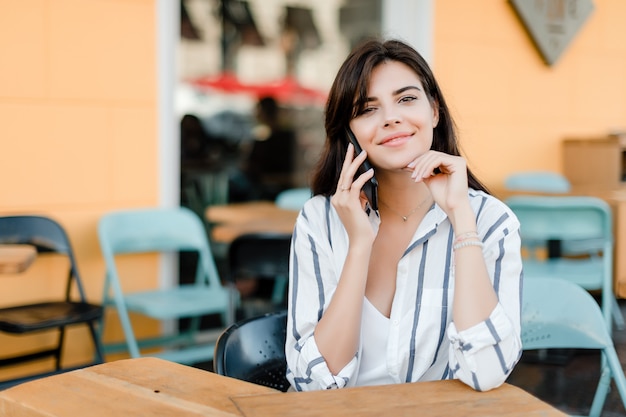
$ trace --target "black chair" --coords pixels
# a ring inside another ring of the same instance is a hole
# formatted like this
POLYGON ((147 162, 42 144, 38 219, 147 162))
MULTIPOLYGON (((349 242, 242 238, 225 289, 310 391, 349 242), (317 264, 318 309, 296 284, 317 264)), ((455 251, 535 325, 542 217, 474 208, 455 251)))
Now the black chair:
POLYGON ((235 282, 239 279, 256 279, 259 287, 250 299, 243 299, 240 305, 238 318, 242 319, 286 308, 287 296, 291 234, 273 233, 252 233, 238 236, 231 242, 228 252, 228 261, 231 280, 235 282))
POLYGON ((103 313, 102 307, 87 301, 73 251, 67 235, 61 225, 48 217, 38 216, 0 216, 0 243, 33 245, 37 249, 38 257, 50 254, 67 257, 69 269, 63 295, 63 289, 59 289, 59 297, 20 305, 9 306, 0 308, 0 332, 22 335, 45 331, 57 331, 56 345, 39 347, 28 351, 0 357, 0 367, 8 367, 47 358, 55 358, 55 366, 53 371, 35 373, 22 377, 10 379, 0 382, 0 388, 5 388, 25 381, 84 367, 103 362, 102 347, 95 328, 103 313), (93 361, 81 366, 64 366, 62 362, 63 347, 66 342, 66 327, 72 325, 84 325, 88 327, 95 351, 93 361))
POLYGON ((286 378, 286 370, 287 366, 285 354, 287 311, 283 310, 243 320, 232 325, 219 336, 215 349, 214 358, 214 371, 218 374, 273 388, 285 392, 291 386, 286 378))

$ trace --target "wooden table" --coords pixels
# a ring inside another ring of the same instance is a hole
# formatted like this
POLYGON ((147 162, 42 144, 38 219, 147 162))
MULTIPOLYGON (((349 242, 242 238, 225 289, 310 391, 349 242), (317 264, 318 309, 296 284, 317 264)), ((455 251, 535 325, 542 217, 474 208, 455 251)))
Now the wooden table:
POLYGON ((506 384, 492 391, 478 392, 457 380, 438 381, 368 387, 362 387, 301 393, 293 392, 283 394, 279 396, 264 394, 230 397, 244 417, 279 417, 296 415, 300 417, 327 416, 366 417, 373 416, 414 416, 431 417, 456 416, 475 417, 498 416, 521 417, 544 416, 565 417, 563 413, 519 388, 506 384))
POLYGON ((288 233, 292 233, 298 213, 299 211, 280 208, 270 201, 255 201, 253 202, 237 203, 222 205, 209 206, 205 212, 207 220, 213 225, 211 228, 211 237, 214 242, 223 243, 230 243, 235 237, 247 233, 267 232, 288 233))
POLYGON ((37 252, 34 246, 21 244, 0 244, 0 273, 18 273, 23 271, 28 268, 37 256, 37 252))
POLYGON ((117 361, 29 382, 0 392, 0 415, 16 417, 72 417, 79 416, 102 417, 141 416, 183 417, 216 416, 220 417, 343 416, 422 416, 427 417, 454 416, 565 417, 563 413, 520 389, 507 384, 495 390, 479 393, 455 380, 298 393, 284 393, 268 388, 155 358, 140 358, 117 361))
POLYGON ((15 417, 75 417, 79 416, 100 417, 132 417, 139 416, 184 417, 215 416, 224 417, 242 416, 229 396, 265 393, 279 395, 279 391, 230 378, 224 377, 202 370, 155 358, 140 358, 112 362, 25 383, 0 392, 0 415, 15 417))

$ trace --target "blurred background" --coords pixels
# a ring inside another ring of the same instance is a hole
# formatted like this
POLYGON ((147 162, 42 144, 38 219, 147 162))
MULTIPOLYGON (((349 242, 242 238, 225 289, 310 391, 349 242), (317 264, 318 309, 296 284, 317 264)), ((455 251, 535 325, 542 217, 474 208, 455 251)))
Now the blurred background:
MULTIPOLYGON (((623 175, 621 132, 626 129, 626 32, 626 2, 619 0, 528 0, 541 19, 545 37, 562 52, 552 62, 546 59, 510 0, 247 0, 30 0, 26 2, 0 1, 0 214, 35 213, 52 216, 65 226, 74 245, 90 299, 100 301, 104 268, 97 240, 97 223, 101 215, 112 210, 151 206, 188 205, 202 215, 207 205, 274 197, 281 188, 307 186, 309 173, 324 140, 323 109, 325 97, 338 67, 353 45, 366 36, 382 34, 401 38, 415 46, 431 64, 458 125, 462 149, 475 173, 497 194, 509 174, 524 170, 571 171, 563 151, 566 139, 617 139, 618 174, 598 180, 620 185, 623 175), (281 132, 285 152, 277 155, 269 145, 254 152, 255 145, 268 140, 271 132, 281 132), (285 163, 273 172, 253 161, 268 161, 268 154, 285 163), (263 187, 254 185, 263 172, 263 187), (270 96, 269 107, 261 105, 270 96)), ((162 286, 173 285, 167 272, 177 265, 163 261, 155 266, 161 273, 157 281, 147 277, 143 285, 162 286)), ((19 288, 23 276, 3 276, 3 284, 19 288)), ((76 358, 90 354, 88 342, 67 354, 76 358)), ((56 265, 35 265, 26 274, 46 273, 56 265)), ((0 305, 16 302, 16 297, 0 290, 0 305)))

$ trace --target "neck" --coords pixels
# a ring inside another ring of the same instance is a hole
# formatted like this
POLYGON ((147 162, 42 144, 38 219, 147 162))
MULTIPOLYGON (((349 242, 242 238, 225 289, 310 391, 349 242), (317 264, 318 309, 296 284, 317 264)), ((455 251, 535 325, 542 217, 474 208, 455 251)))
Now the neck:
POLYGON ((404 222, 407 222, 411 218, 420 218, 417 214, 421 211, 422 207, 426 207, 431 198, 429 195, 411 210, 407 212, 398 212, 381 200, 380 203, 384 206, 388 208, 392 213, 404 222), (412 215, 416 214, 416 216, 412 215))
POLYGON ((430 196, 430 192, 425 184, 421 182, 417 183, 412 180, 409 173, 407 176, 408 180, 404 179, 395 179, 391 181, 386 178, 381 179, 377 177, 379 182, 379 201, 383 202, 388 207, 398 212, 405 214, 412 210, 430 196))

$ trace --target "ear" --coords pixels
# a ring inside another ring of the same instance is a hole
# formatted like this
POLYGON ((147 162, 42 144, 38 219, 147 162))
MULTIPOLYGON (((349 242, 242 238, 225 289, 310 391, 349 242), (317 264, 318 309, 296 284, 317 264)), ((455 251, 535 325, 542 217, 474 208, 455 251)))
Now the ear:
POLYGON ((432 116, 433 124, 433 128, 437 127, 439 120, 439 107, 438 102, 434 101, 432 104, 432 112, 433 112, 432 116))

